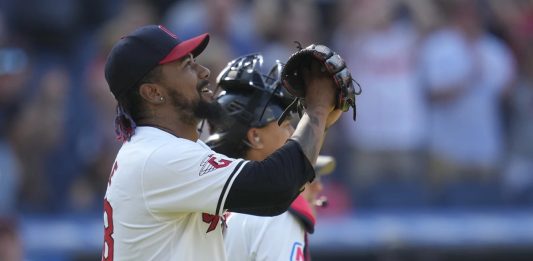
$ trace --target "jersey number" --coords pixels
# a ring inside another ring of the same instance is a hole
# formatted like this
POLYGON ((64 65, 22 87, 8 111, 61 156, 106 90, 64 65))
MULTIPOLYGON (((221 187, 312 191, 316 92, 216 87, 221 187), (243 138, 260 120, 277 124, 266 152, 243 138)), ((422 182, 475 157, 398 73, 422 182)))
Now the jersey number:
POLYGON ((104 243, 102 253, 102 261, 113 261, 114 247, 114 240, 112 236, 113 234, 113 210, 108 200, 104 198, 104 243))
POLYGON ((207 233, 208 233, 214 230, 218 224, 220 219, 220 217, 215 215, 213 215, 206 213, 202 213, 202 218, 203 222, 210 224, 206 232, 207 233))
MULTIPOLYGON (((113 211, 112 207, 107 198, 104 198, 104 243, 102 251, 102 261, 113 261, 114 257, 114 240, 112 236, 114 231, 113 220, 113 211)), ((118 167, 117 161, 113 166, 109 177, 108 186, 112 185, 111 184, 111 179, 118 167)))
POLYGON ((104 247, 102 250, 102 261, 113 261, 113 251, 114 247, 113 230, 113 209, 107 200, 108 199, 104 199, 104 247))

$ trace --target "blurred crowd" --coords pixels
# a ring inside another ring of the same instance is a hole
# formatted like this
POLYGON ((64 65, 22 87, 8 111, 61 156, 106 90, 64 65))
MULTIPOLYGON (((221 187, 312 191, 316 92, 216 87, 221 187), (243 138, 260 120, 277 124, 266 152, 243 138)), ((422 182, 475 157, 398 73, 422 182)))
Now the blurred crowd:
POLYGON ((214 85, 218 73, 232 58, 252 52, 261 52, 265 57, 265 68, 270 68, 276 59, 283 61, 296 49, 295 40, 305 46, 312 43, 326 44, 342 55, 364 91, 357 101, 357 122, 353 124, 351 112, 346 114, 340 123, 330 130, 323 151, 338 158, 338 169, 326 183, 326 192, 332 200, 327 214, 340 215, 367 208, 484 207, 527 206, 533 204, 533 0, 290 0, 23 0, 0 0, 0 218, 29 213, 100 213, 108 176, 115 156, 121 144, 116 140, 114 130, 115 102, 104 79, 103 68, 107 54, 115 40, 144 24, 163 24, 184 39, 205 32, 211 33, 211 42, 198 61, 211 69, 211 80, 214 85))

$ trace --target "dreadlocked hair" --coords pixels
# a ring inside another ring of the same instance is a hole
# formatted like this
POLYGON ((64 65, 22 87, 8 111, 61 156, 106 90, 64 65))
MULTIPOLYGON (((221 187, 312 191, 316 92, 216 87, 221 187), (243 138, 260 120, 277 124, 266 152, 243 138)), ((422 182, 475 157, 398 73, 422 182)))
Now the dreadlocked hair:
POLYGON ((143 104, 142 106, 143 100, 139 91, 140 86, 145 83, 152 83, 159 79, 161 72, 160 66, 157 66, 145 75, 135 88, 133 88, 125 93, 118 99, 117 112, 115 120, 115 131, 117 139, 122 142, 129 141, 134 134, 137 124, 136 123, 142 118, 143 104))
POLYGON ((137 90, 131 91, 125 95, 120 99, 116 109, 117 113, 115 120, 115 133, 117 137, 117 140, 124 142, 129 141, 135 132, 136 124, 136 120, 140 117, 138 117, 141 110, 141 98, 139 93, 137 88, 137 90))

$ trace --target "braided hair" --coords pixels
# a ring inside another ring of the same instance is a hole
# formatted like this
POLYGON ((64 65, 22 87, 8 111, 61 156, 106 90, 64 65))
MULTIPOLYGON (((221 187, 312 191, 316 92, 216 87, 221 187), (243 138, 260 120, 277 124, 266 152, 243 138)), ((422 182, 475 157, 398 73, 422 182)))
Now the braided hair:
POLYGON ((137 124, 143 117, 143 100, 139 92, 141 84, 157 82, 157 81, 162 75, 161 67, 157 66, 144 76, 135 88, 131 88, 130 90, 119 97, 116 112, 117 114, 115 118, 115 133, 118 140, 124 142, 129 141, 134 134, 137 124))

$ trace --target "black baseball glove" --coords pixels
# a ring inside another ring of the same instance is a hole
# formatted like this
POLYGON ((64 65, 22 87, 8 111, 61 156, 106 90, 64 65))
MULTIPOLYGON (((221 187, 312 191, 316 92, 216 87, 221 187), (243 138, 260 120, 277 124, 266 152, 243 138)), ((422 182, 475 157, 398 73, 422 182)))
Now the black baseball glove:
POLYGON ((354 112, 353 115, 354 122, 356 119, 356 95, 361 94, 361 87, 352 77, 350 72, 341 56, 336 53, 326 46, 313 44, 303 49, 297 41, 299 50, 291 55, 284 67, 281 73, 282 86, 297 99, 289 107, 297 106, 300 113, 302 109, 302 103, 298 100, 305 97, 306 86, 303 77, 302 68, 311 66, 312 59, 318 61, 321 65, 321 69, 329 74, 332 78, 338 90, 336 108, 346 112, 351 106, 354 112), (358 86, 357 91, 353 83, 358 86))

